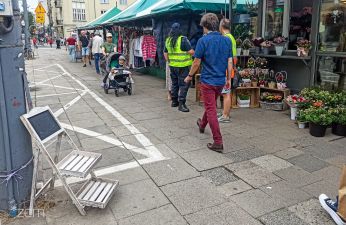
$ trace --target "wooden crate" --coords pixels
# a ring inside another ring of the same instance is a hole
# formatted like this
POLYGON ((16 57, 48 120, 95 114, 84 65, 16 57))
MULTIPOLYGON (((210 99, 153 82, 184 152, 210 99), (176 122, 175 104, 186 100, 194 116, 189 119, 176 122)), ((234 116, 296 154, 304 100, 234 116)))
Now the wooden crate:
MULTIPOLYGON (((263 91, 267 92, 276 93, 281 93, 282 97, 283 95, 283 100, 284 100, 290 95, 290 89, 286 88, 287 89, 281 89, 283 90, 277 89, 275 87, 275 89, 267 87, 261 87, 261 92, 263 91)), ((284 101, 283 109, 283 110, 287 110, 288 108, 288 106, 286 102, 284 101)))
POLYGON ((233 91, 232 100, 232 108, 239 108, 237 104, 237 98, 239 94, 243 94, 250 95, 250 108, 257 108, 261 105, 259 104, 260 98, 260 88, 258 87, 238 87, 233 91))

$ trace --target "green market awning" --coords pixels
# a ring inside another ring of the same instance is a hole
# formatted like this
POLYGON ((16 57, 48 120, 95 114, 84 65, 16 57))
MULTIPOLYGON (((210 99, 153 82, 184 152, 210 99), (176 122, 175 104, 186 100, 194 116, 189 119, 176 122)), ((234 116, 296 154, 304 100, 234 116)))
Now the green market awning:
POLYGON ((223 10, 228 10, 229 0, 225 1, 225 0, 176 0, 164 0, 163 2, 151 11, 152 14, 156 14, 167 13, 176 11, 180 10, 201 11, 215 12, 223 10))
POLYGON ((136 18, 137 18, 137 14, 138 14, 146 10, 162 0, 139 0, 137 1, 126 9, 117 15, 110 19, 104 22, 103 24, 109 24, 126 21, 129 20, 136 18))
POLYGON ((101 25, 106 21, 114 17, 120 13, 121 13, 121 10, 116 7, 113 8, 107 11, 99 17, 85 25, 79 28, 82 29, 90 29, 95 28, 101 25))

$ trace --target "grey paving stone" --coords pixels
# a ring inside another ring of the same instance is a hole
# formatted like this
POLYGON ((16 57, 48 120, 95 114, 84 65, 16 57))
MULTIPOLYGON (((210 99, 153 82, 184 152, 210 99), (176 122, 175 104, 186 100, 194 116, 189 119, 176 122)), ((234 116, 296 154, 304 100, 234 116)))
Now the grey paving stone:
POLYGON ((170 126, 170 127, 161 128, 157 128, 150 131, 157 137, 157 138, 163 141, 182 137, 190 135, 189 134, 189 132, 187 130, 179 128, 174 126, 170 126))
POLYGON ((282 202, 268 195, 262 191, 257 189, 253 190, 250 190, 230 197, 230 199, 238 205, 249 213, 254 217, 256 218, 263 215, 277 210, 281 208, 285 207, 285 203, 282 202))
POLYGON ((150 180, 144 180, 122 186, 120 186, 115 195, 109 202, 108 206, 112 211, 114 215, 117 219, 125 218, 143 212, 160 207, 169 203, 168 199, 164 196, 157 186, 150 180))
POLYGON ((270 213, 259 218, 260 221, 266 225, 309 225, 306 223, 301 219, 293 213, 286 209, 287 208, 283 209, 270 213))
POLYGON ((182 215, 190 214, 201 210, 202 209, 217 205, 222 203, 226 201, 222 194, 217 191, 215 186, 210 183, 204 178, 200 177, 192 179, 171 184, 161 187, 162 190, 182 215))
POLYGON ((145 171, 140 167, 135 167, 137 168, 129 169, 125 170, 109 174, 102 176, 103 177, 115 180, 119 180, 119 185, 122 186, 140 181, 146 180, 150 178, 149 177, 145 171))
POLYGON ((246 212, 233 203, 232 202, 228 202, 223 204, 209 208, 204 209, 196 213, 185 216, 190 225, 229 225, 233 224, 240 225, 260 225, 261 223, 252 217, 246 212))
POLYGON ((227 197, 229 197, 233 195, 241 193, 252 189, 252 187, 243 181, 241 180, 235 180, 237 181, 230 182, 217 187, 218 191, 223 194, 227 197))
POLYGON ((319 197, 319 195, 323 193, 332 198, 336 196, 337 196, 338 192, 339 182, 333 183, 329 182, 331 181, 321 180, 323 181, 318 181, 314 183, 301 187, 301 189, 317 198, 319 197))
MULTIPOLYGON (((95 138, 93 137, 89 138, 88 138, 81 140, 80 139, 83 149, 86 151, 96 151, 100 150, 114 147, 115 146, 111 144, 95 138)), ((109 137, 111 137, 117 139, 116 137, 110 135, 109 137)))
POLYGON ((233 161, 222 154, 218 153, 208 150, 196 150, 198 151, 194 151, 182 154, 181 156, 189 163, 199 171, 201 171, 214 168, 228 164, 232 163, 233 161))
POLYGON ((208 141, 209 140, 200 140, 199 138, 189 135, 174 139, 170 139, 164 142, 171 148, 171 149, 178 153, 184 153, 197 150, 203 148, 207 145, 208 141))
POLYGON ((341 168, 345 165, 346 159, 346 155, 340 155, 338 156, 326 159, 326 161, 330 164, 335 166, 341 168))
MULTIPOLYGON (((121 137, 126 136, 133 135, 130 130, 126 127, 122 125, 118 126, 109 128, 113 134, 114 133, 117 137, 121 137)), ((138 132, 145 133, 150 132, 145 128, 143 127, 139 124, 133 124, 134 127, 140 131, 138 132)))
POLYGON ((335 225, 335 224, 327 213, 320 205, 319 201, 316 199, 310 199, 310 200, 302 202, 288 208, 289 210, 290 211, 294 213, 300 218, 308 224, 315 225, 335 225))
MULTIPOLYGON (((237 137, 231 134, 228 134, 224 135, 223 133, 224 151, 226 153, 242 150, 245 149, 253 149, 255 144, 254 142, 248 140, 250 139, 243 137, 237 137)), ((229 129, 225 130, 228 131, 228 130, 229 129)), ((232 131, 229 132, 232 133, 232 131)), ((243 128, 238 128, 241 129, 243 128)))
POLYGON ((261 190, 269 195, 274 198, 278 199, 278 201, 283 201, 287 205, 292 205, 309 199, 312 198, 312 195, 307 193, 303 191, 298 188, 291 185, 288 182, 284 181, 280 181, 278 182, 266 185, 260 188, 261 190))
POLYGON ((293 166, 292 164, 284 160, 272 155, 266 155, 264 156, 252 159, 251 161, 261 167, 271 172, 272 172, 283 169, 293 166))
POLYGON ((132 155, 128 150, 117 147, 112 147, 114 148, 111 148, 99 150, 96 152, 102 154, 102 158, 97 164, 95 168, 98 169, 98 168, 107 167, 124 163, 132 161, 134 161, 134 157, 132 155))
POLYGON ((209 170, 203 171, 201 174, 215 185, 218 186, 234 181, 238 180, 238 178, 234 176, 235 175, 223 167, 219 167, 209 170))
POLYGON ((92 208, 87 210, 87 216, 81 216, 76 208, 71 201, 63 202, 59 203, 51 209, 47 211, 46 215, 47 225, 62 225, 60 224, 78 225, 82 224, 85 225, 106 224, 113 225, 117 225, 116 219, 108 208, 104 209, 98 209, 92 208))
POLYGON ((345 146, 341 146, 332 142, 323 142, 319 143, 315 143, 311 146, 304 148, 304 152, 322 160, 329 158, 337 157, 341 155, 344 155, 345 151, 345 146))
MULTIPOLYGON (((8 221, 2 221, 2 224, 11 225, 47 225, 46 220, 46 218, 42 216, 38 218, 32 218, 27 215, 27 217, 21 218, 17 218, 11 219, 8 221)), ((28 214, 28 213, 29 212, 25 213, 28 214)))
POLYGON ((289 149, 285 149, 281 151, 275 153, 276 156, 286 160, 303 154, 304 152, 295 148, 287 148, 289 149))
POLYGON ((137 113, 131 114, 132 117, 138 121, 148 120, 153 119, 159 118, 162 116, 156 112, 157 113, 153 112, 147 112, 145 113, 137 113))
POLYGON ((172 205, 167 205, 159 208, 144 212, 145 213, 138 214, 131 217, 129 217, 119 221, 119 225, 187 225, 186 221, 184 219, 176 210, 172 205))
POLYGON ((295 166, 293 167, 287 168, 282 170, 276 171, 273 173, 275 174, 283 179, 287 181, 292 185, 297 187, 301 187, 306 185, 314 183, 323 179, 322 177, 319 177, 310 173, 306 171, 301 168, 295 166))
POLYGON ((232 160, 232 162, 240 162, 248 160, 259 157, 267 154, 261 150, 257 148, 248 148, 250 149, 245 149, 228 153, 224 154, 226 157, 232 160))
POLYGON ((271 153, 270 154, 295 146, 295 144, 294 142, 279 138, 270 138, 269 140, 267 136, 256 136, 258 137, 251 138, 249 141, 254 144, 257 148, 267 153, 271 153))
POLYGON ((249 169, 255 167, 257 167, 257 165, 252 162, 249 160, 250 161, 245 161, 229 164, 224 166, 228 169, 233 172, 236 172, 242 170, 249 169))
POLYGON ((309 172, 313 172, 324 168, 328 166, 329 166, 329 164, 310 155, 304 154, 303 155, 297 156, 287 160, 289 161, 289 162, 295 165, 300 167, 309 172))
POLYGON ((260 167, 254 167, 248 169, 242 170, 235 172, 235 175, 242 179, 242 180, 246 182, 254 187, 258 187, 272 183, 276 182, 281 180, 282 179, 272 173, 260 167))
POLYGON ((193 167, 186 163, 183 159, 179 158, 175 158, 177 159, 166 160, 149 164, 147 164, 143 166, 148 173, 158 186, 162 186, 167 184, 172 183, 183 180, 189 179, 195 177, 200 176, 200 173, 196 171, 193 167))
POLYGON ((339 168, 334 166, 329 166, 317 171, 315 171, 311 174, 318 176, 316 177, 322 177, 323 179, 324 180, 329 182, 333 184, 339 184, 341 175, 342 169, 339 168))

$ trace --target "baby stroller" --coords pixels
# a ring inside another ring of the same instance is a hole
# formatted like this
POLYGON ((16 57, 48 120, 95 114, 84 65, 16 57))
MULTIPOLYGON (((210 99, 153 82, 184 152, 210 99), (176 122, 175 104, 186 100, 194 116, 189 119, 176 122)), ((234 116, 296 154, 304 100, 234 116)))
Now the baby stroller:
POLYGON ((101 60, 101 71, 102 75, 107 77, 107 80, 103 88, 105 93, 108 94, 110 89, 114 89, 115 93, 116 96, 119 97, 119 93, 121 89, 122 89, 129 94, 127 95, 132 95, 132 85, 131 72, 122 67, 120 67, 119 62, 119 57, 123 54, 117 53, 111 53, 111 54, 101 60), (111 73, 112 69, 110 68, 115 68, 115 72, 111 73))

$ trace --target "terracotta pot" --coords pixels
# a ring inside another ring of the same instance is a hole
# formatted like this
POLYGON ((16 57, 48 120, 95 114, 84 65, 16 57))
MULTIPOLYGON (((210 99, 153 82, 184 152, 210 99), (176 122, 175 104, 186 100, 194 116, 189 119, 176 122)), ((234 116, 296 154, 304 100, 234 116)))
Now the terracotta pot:
POLYGON ((253 81, 252 83, 251 81, 251 86, 253 87, 257 87, 258 85, 257 81, 253 81))
POLYGON ((276 83, 274 82, 269 82, 268 85, 269 88, 276 89, 276 83))

